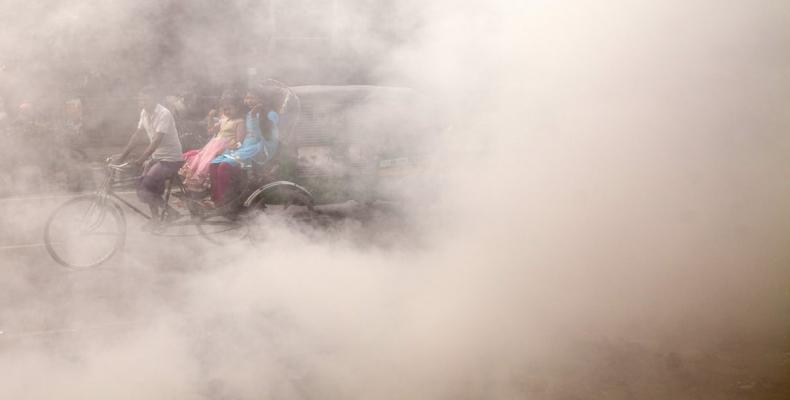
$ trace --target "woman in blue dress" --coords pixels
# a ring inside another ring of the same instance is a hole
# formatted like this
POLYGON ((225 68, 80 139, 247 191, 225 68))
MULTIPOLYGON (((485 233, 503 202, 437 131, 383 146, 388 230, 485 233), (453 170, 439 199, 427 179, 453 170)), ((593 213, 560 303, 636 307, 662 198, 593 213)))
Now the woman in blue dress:
POLYGON ((250 109, 245 116, 246 136, 237 148, 227 150, 212 161, 210 166, 211 196, 215 205, 222 206, 229 192, 237 189, 236 184, 241 174, 241 169, 249 167, 254 164, 261 166, 273 159, 279 147, 279 116, 266 101, 264 94, 260 89, 250 88, 244 99, 245 105, 250 109))

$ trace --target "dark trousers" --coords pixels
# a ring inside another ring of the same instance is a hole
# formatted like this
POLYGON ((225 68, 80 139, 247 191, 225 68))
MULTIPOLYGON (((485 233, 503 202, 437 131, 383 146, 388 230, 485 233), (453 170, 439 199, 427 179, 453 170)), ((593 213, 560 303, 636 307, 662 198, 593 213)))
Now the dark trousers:
POLYGON ((164 192, 166 180, 175 176, 184 163, 183 161, 153 161, 144 173, 138 186, 137 193, 138 197, 142 202, 153 205, 162 205, 163 201, 162 196, 164 192))

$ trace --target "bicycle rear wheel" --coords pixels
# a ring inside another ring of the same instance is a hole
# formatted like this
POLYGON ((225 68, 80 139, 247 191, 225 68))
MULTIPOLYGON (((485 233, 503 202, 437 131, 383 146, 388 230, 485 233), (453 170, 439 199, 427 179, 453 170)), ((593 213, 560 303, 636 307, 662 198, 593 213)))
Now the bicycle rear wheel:
POLYGON ((226 245, 242 242, 249 238, 249 227, 247 222, 237 216, 229 215, 208 215, 200 218, 196 225, 198 232, 205 238, 211 242, 220 245, 226 245))
POLYGON ((94 267, 106 262, 123 247, 126 234, 126 226, 125 219, 119 207, 109 199, 94 195, 85 195, 70 200, 58 207, 49 218, 45 227, 44 239, 47 250, 54 260, 64 266, 78 269, 94 267))

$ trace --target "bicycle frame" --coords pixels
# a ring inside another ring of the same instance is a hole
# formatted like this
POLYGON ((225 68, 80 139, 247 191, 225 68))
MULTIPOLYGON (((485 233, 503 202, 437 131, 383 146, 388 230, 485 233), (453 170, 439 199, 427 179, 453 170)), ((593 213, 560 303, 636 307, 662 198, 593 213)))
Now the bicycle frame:
MULTIPOLYGON (((129 184, 139 182, 141 176, 130 177, 121 179, 117 179, 117 175, 122 172, 128 165, 128 163, 118 165, 108 164, 109 173, 102 187, 97 191, 96 195, 103 201, 110 197, 118 201, 146 219, 150 220, 155 217, 140 209, 128 201, 119 196, 115 193, 115 189, 126 187, 129 184)), ((169 196, 169 189, 168 187, 167 195, 169 196)))
MULTIPOLYGON (((286 181, 276 181, 260 186, 259 181, 248 177, 246 171, 241 185, 239 196, 228 202, 224 205, 216 208, 207 208, 197 201, 191 200, 186 196, 182 199, 186 202, 186 207, 193 216, 207 217, 229 213, 234 213, 234 209, 248 209, 254 201, 258 199, 271 189, 276 189, 282 187, 289 187, 307 196, 310 200, 310 207, 312 207, 312 196, 308 190, 296 184, 286 181)), ((184 195, 188 193, 179 179, 175 177, 168 179, 165 184, 164 204, 159 215, 151 215, 118 195, 115 190, 119 188, 129 187, 131 183, 137 185, 142 176, 119 178, 119 174, 125 171, 128 163, 118 165, 108 164, 109 173, 104 183, 96 194, 102 201, 111 198, 126 206, 139 215, 149 220, 157 218, 163 223, 166 219, 167 214, 170 207, 170 200, 174 183, 184 195)))
MULTIPOLYGON (((187 193, 180 181, 175 178, 169 178, 166 182, 164 197, 164 206, 161 211, 160 215, 151 215, 120 196, 115 191, 116 189, 134 186, 139 182, 143 175, 118 179, 118 174, 124 171, 128 163, 118 165, 108 164, 109 172, 104 184, 97 192, 97 196, 103 201, 108 198, 112 198, 126 206, 139 215, 149 220, 157 218, 161 221, 164 221, 168 211, 173 187, 173 181, 175 180, 178 187, 182 193, 187 193)), ((192 213, 192 208, 188 207, 192 213)))

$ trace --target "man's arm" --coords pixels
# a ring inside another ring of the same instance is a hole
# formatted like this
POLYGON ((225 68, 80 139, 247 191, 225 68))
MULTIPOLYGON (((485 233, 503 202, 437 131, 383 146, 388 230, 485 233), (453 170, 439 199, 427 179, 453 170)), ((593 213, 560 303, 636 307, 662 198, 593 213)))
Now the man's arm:
POLYGON ((137 129, 131 136, 128 143, 124 148, 117 161, 119 163, 124 161, 124 160, 129 154, 133 148, 138 138, 143 131, 143 129, 137 129))
POLYGON ((163 132, 156 132, 149 145, 140 157, 135 160, 134 163, 139 164, 143 164, 153 153, 158 147, 162 141, 164 134, 163 132))

